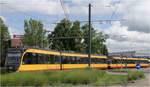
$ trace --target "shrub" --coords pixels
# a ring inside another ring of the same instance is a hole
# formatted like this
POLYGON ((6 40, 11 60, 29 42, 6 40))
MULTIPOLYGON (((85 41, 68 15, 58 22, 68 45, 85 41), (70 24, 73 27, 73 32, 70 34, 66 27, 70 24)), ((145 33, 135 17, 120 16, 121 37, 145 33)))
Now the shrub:
POLYGON ((127 78, 126 75, 112 75, 106 74, 102 77, 104 78, 100 78, 94 83, 93 84, 93 85, 97 85, 97 86, 101 85, 105 85, 108 84, 106 85, 111 84, 115 84, 113 83, 117 84, 116 83, 122 84, 123 82, 123 84, 127 82, 127 78))
POLYGON ((142 79, 146 77, 145 76, 144 73, 137 71, 132 71, 128 72, 128 79, 129 81, 132 80, 142 79))
POLYGON ((103 70, 88 69, 84 69, 80 70, 81 69, 75 69, 77 70, 73 70, 55 71, 48 71, 30 72, 17 72, 11 73, 0 75, 1 77, 1 85, 6 86, 39 86, 54 85, 76 84, 87 84, 100 85, 104 85, 104 83, 110 84, 117 83, 125 83, 129 80, 134 80, 138 79, 145 78, 144 74, 140 72, 128 72, 128 75, 113 75, 105 74, 107 73, 103 70))
POLYGON ((0 67, 0 74, 5 74, 6 72, 6 71, 5 67, 0 67))

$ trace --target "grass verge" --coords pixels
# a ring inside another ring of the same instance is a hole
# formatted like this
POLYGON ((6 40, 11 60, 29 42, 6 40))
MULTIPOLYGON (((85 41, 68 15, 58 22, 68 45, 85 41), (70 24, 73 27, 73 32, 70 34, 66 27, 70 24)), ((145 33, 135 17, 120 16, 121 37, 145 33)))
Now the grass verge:
POLYGON ((70 85, 84 85, 88 84, 95 85, 104 85, 106 82, 106 84, 125 83, 129 81, 127 80, 134 80, 138 78, 134 77, 135 73, 138 73, 135 75, 139 78, 144 78, 143 74, 140 72, 129 72, 128 75, 110 75, 106 73, 105 74, 105 70, 85 69, 81 69, 83 70, 77 69, 73 69, 75 70, 56 71, 48 71, 30 72, 17 72, 6 74, 4 74, 0 75, 1 81, 1 85, 4 86, 47 86, 51 85, 53 86, 64 85, 64 86, 69 84, 70 85))
POLYGON ((0 74, 5 74, 6 70, 5 71, 5 67, 0 67, 0 74))
POLYGON ((128 72, 128 79, 129 81, 134 80, 144 79, 145 77, 144 73, 143 73, 139 71, 132 71, 128 72))

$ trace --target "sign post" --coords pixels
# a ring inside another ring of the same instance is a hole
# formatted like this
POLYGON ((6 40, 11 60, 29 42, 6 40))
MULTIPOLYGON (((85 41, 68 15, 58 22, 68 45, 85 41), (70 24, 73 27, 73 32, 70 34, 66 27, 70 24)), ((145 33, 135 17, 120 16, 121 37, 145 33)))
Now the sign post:
POLYGON ((136 64, 136 67, 137 71, 140 70, 141 67, 140 64, 136 64))

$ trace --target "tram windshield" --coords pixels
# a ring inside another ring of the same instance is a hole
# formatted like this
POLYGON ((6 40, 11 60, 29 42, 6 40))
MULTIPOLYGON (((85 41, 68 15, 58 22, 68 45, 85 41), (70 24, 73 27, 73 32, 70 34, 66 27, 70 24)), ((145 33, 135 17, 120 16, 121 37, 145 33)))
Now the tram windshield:
POLYGON ((7 56, 7 63, 10 64, 15 64, 19 62, 20 61, 21 53, 11 52, 9 52, 7 56))

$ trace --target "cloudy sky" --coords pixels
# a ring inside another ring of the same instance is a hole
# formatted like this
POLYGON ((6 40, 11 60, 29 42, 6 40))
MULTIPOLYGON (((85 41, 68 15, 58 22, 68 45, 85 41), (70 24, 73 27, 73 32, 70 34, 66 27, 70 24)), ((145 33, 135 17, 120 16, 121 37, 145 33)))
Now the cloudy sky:
MULTIPOLYGON (((92 3, 92 21, 101 20, 122 20, 120 21, 114 21, 92 22, 93 26, 98 30, 96 31, 101 31, 105 33, 105 34, 109 34, 110 38, 106 43, 108 47, 110 52, 119 51, 133 50, 140 49, 146 49, 150 48, 150 0, 64 0, 64 4, 67 12, 71 21, 79 20, 82 21, 86 21, 88 18, 88 3, 92 3)), ((31 18, 42 21, 44 24, 44 28, 48 30, 53 30, 54 26, 56 25, 52 23, 58 22, 65 17, 63 10, 61 6, 60 0, 0 0, 0 17, 4 20, 5 24, 9 27, 9 31, 11 35, 16 34, 24 34, 24 21, 25 19, 29 20, 31 18)))

